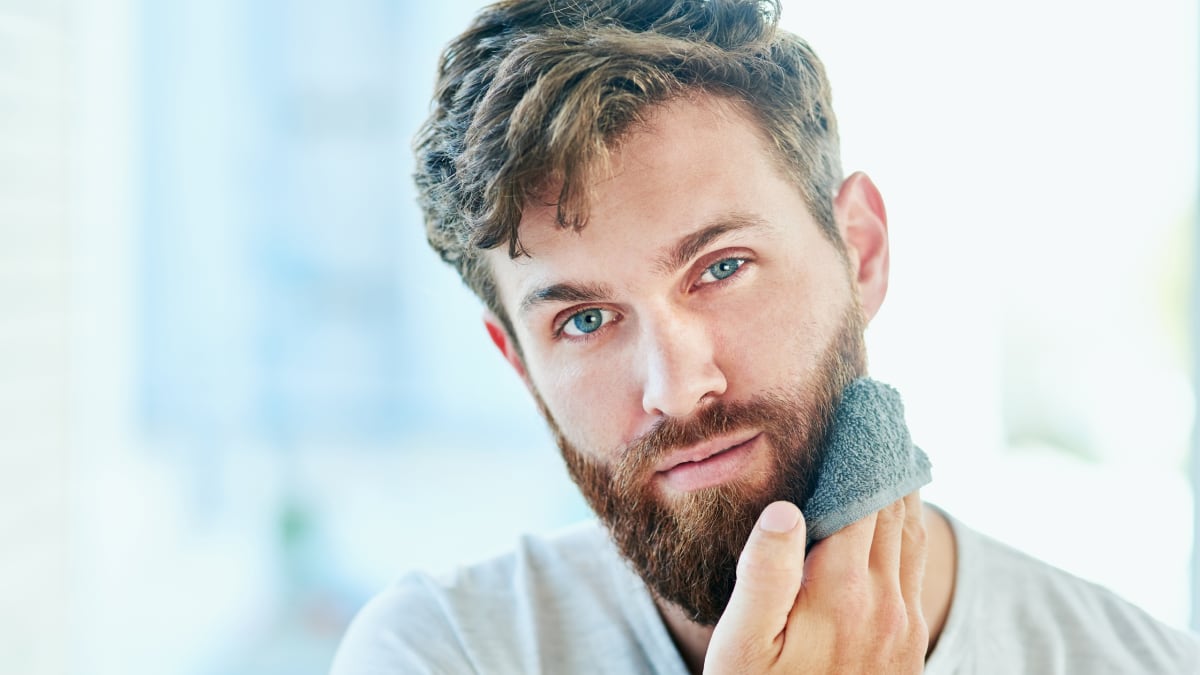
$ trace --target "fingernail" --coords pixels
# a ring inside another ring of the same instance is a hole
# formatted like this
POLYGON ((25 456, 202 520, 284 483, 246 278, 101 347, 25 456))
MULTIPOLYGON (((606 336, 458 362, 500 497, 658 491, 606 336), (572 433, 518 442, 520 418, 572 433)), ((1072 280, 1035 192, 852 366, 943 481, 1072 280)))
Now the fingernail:
POLYGON ((759 520, 759 527, 765 531, 776 533, 783 533, 791 531, 798 524, 800 515, 795 506, 786 502, 775 502, 765 508, 759 520))

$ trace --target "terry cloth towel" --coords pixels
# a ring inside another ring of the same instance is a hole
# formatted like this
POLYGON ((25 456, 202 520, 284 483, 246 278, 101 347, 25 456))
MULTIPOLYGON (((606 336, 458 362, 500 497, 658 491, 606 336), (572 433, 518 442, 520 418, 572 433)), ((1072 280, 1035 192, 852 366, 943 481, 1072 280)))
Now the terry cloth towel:
POLYGON ((813 493, 802 509, 806 521, 808 544, 819 541, 929 483, 932 479, 930 462, 926 454, 912 443, 905 420, 903 406, 898 392, 890 386, 868 378, 861 378, 851 383, 844 391, 831 426, 813 493))

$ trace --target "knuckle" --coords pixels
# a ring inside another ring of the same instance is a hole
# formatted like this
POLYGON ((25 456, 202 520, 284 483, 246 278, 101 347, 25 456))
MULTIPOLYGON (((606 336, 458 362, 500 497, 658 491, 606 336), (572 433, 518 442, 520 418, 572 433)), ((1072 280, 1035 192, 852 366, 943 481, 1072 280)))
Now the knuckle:
POLYGON ((922 616, 918 616, 915 620, 910 620, 909 622, 911 639, 919 645, 923 651, 928 644, 930 636, 928 625, 922 616))
POLYGON ((883 635, 893 639, 904 638, 910 632, 910 619, 908 611, 901 599, 898 596, 894 598, 888 598, 880 604, 876 611, 875 620, 878 631, 883 635))
POLYGON ((833 615, 834 622, 840 632, 846 632, 846 629, 861 627, 871 615, 872 609, 872 602, 864 587, 847 585, 839 596, 833 615))
POLYGON ((796 562, 789 555, 774 555, 757 547, 748 547, 739 558, 736 573, 739 580, 743 578, 776 578, 782 574, 787 574, 796 567, 796 562))
POLYGON ((743 546, 737 562, 737 574, 763 574, 776 576, 782 573, 790 574, 795 570, 802 568, 805 560, 805 551, 802 537, 795 537, 763 532, 756 529, 743 546))

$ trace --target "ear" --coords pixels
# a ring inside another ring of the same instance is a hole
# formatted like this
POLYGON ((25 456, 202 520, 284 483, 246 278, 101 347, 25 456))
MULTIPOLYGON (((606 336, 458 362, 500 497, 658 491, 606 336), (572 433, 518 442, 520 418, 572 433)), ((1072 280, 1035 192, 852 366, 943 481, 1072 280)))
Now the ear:
POLYGON ((500 320, 489 310, 484 310, 483 319, 487 331, 492 341, 499 350, 505 359, 514 369, 528 387, 529 383, 522 359, 517 349, 515 340, 509 333, 500 320))
POLYGON ((845 179, 834 200, 834 217, 846 246, 852 275, 856 282, 862 307, 869 321, 876 315, 886 295, 889 276, 889 250, 886 212, 880 193, 869 177, 865 173, 857 172, 845 179))

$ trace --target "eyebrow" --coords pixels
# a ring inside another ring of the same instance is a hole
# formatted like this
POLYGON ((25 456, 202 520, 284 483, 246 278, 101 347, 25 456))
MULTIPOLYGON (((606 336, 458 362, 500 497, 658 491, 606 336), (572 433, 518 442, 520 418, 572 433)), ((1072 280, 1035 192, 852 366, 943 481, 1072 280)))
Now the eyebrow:
POLYGON ((764 226, 766 221, 756 216, 740 212, 731 212, 717 217, 700 229, 682 238, 665 253, 657 258, 656 267, 662 274, 670 274, 676 272, 685 265, 710 243, 727 233, 743 229, 764 226))
MULTIPOLYGON (((676 272, 713 241, 730 232, 765 225, 765 220, 754 215, 738 212, 720 215, 698 230, 683 237, 655 259, 656 269, 664 275, 676 272)), ((599 302, 611 297, 613 293, 611 287, 605 284, 564 282, 533 290, 522 299, 518 313, 525 314, 538 305, 553 303, 576 303, 599 302)))
POLYGON ((537 305, 551 303, 575 303, 598 302, 613 295, 611 287, 604 284, 589 284, 560 283, 535 290, 526 295, 520 306, 520 313, 525 314, 537 305))

